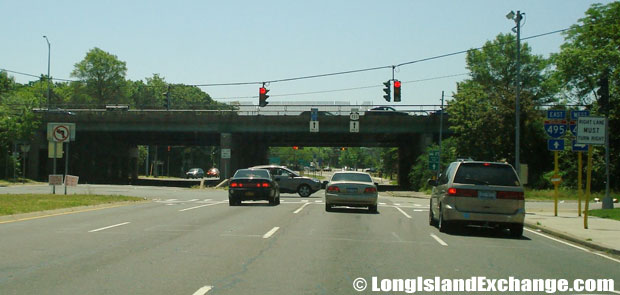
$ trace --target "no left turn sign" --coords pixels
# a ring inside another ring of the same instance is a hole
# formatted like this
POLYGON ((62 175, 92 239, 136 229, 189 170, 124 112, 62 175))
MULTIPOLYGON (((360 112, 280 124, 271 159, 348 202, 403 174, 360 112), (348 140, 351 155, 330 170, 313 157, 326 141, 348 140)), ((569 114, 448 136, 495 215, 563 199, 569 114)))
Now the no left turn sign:
POLYGON ((54 128, 52 132, 52 136, 55 142, 64 142, 68 140, 70 135, 70 131, 68 127, 64 125, 59 125, 54 128))

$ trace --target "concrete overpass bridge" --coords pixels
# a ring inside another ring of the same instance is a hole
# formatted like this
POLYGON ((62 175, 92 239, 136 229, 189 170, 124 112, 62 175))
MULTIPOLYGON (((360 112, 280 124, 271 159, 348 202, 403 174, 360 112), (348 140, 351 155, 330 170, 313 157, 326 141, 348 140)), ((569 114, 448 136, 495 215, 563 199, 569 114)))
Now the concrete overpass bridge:
MULTIPOLYGON (((223 177, 229 177, 237 169, 268 162, 268 148, 278 146, 352 147, 398 147, 399 183, 407 183, 407 175, 417 156, 421 154, 428 145, 438 140, 440 117, 420 108, 403 113, 384 113, 360 112, 359 133, 350 132, 350 109, 327 114, 319 113, 319 132, 310 132, 310 113, 280 111, 188 110, 99 110, 41 111, 43 124, 37 132, 28 155, 27 173, 30 178, 45 180, 52 171, 52 160, 48 158, 48 144, 46 136, 47 122, 76 123, 76 137, 70 148, 70 174, 80 176, 80 182, 96 183, 105 182, 129 182, 137 178, 139 167, 137 145, 150 145, 216 146, 230 151, 230 159, 221 159, 219 165, 223 177), (97 166, 97 175, 80 173, 97 166)), ((62 173, 64 161, 59 159, 57 172, 62 173)), ((444 119, 444 132, 448 133, 447 125, 444 119)))

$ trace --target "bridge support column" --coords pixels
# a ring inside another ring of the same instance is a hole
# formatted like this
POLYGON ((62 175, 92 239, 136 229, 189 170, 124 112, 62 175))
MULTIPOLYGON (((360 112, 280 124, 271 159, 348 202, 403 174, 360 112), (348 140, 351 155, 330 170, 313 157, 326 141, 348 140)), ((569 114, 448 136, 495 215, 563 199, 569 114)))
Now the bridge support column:
POLYGON ((47 150, 47 145, 46 134, 42 132, 36 132, 33 139, 30 143, 30 150, 27 157, 26 177, 30 179, 41 180, 47 180, 47 178, 40 174, 40 162, 41 152, 43 149, 47 150))
POLYGON ((398 151, 398 184, 400 188, 406 189, 410 189, 410 182, 408 176, 412 166, 414 165, 416 158, 416 149, 413 145, 409 144, 400 145, 398 151))
POLYGON ((220 136, 220 179, 227 179, 231 177, 234 171, 231 172, 232 166, 231 159, 233 155, 233 151, 232 144, 233 146, 232 137, 232 133, 222 133, 220 136))

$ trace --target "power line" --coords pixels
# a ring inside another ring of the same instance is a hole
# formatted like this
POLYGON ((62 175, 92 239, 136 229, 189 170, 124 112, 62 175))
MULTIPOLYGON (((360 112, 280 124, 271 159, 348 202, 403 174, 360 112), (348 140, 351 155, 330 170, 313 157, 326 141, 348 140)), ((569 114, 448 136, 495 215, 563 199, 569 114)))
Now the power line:
MULTIPOLYGON (((265 83, 269 83, 288 82, 292 81, 310 79, 333 76, 350 74, 364 72, 393 68, 438 59, 463 54, 473 50, 479 50, 484 47, 478 47, 440 55, 424 58, 392 65, 380 66, 367 68, 321 74, 302 76, 296 77, 261 81, 239 82, 219 83, 197 84, 182 84, 188 86, 205 87, 228 86, 257 85, 265 83)), ((553 31, 523 38, 520 39, 527 40, 567 31, 575 27, 582 27, 586 25, 571 26, 573 27, 553 31)), ((39 78, 41 76, 5 69, 0 69, 7 72, 39 78)), ((53 80, 68 82, 79 82, 83 83, 87 81, 56 78, 50 78, 53 80)), ((155 86, 144 85, 148 87, 157 87, 155 86)))

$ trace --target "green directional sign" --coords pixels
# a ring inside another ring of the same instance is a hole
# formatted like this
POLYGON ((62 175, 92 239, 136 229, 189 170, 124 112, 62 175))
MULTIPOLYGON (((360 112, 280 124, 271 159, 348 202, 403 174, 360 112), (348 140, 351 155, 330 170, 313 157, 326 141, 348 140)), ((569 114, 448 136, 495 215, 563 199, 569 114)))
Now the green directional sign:
POLYGON ((439 158, 439 150, 432 150, 428 152, 429 162, 429 170, 438 170, 439 166, 440 159, 439 158))

